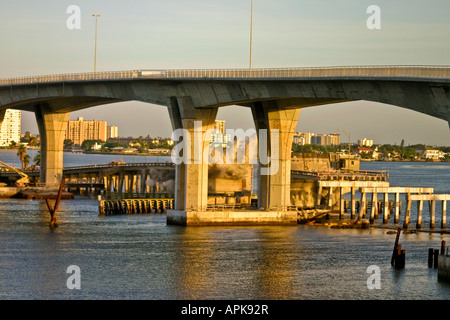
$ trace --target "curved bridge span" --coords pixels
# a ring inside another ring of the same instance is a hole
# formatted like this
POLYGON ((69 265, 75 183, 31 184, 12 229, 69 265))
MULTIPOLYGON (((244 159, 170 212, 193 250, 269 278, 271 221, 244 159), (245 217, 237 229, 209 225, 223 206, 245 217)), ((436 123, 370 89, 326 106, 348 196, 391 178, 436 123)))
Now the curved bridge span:
MULTIPOLYGON (((389 104, 413 110, 450 122, 450 66, 357 66, 352 67, 329 67, 266 69, 168 70, 139 70, 23 77, 8 79, 0 79, 0 123, 3 119, 5 110, 11 108, 35 112, 42 143, 40 182, 50 185, 58 185, 63 171, 62 159, 64 135, 71 112, 99 105, 132 100, 167 106, 173 129, 184 129, 193 134, 195 121, 202 121, 201 133, 213 128, 218 108, 227 105, 239 105, 251 108, 256 129, 278 130, 279 160, 279 171, 270 177, 259 177, 258 205, 264 208, 289 205, 290 173, 290 153, 293 135, 302 108, 348 101, 365 100, 389 104)), ((206 164, 181 164, 176 167, 175 208, 181 210, 188 208, 202 210, 207 204, 207 184, 208 168, 206 164)), ((191 160, 198 158, 197 151, 191 146, 191 160)), ((271 144, 267 142, 267 151, 271 155, 271 144)))
POLYGON ((276 101, 303 107, 346 101, 361 100, 381 102, 415 110, 448 121, 448 110, 450 106, 450 66, 355 66, 353 67, 324 67, 269 69, 143 70, 51 75, 20 77, 0 80, 0 109, 12 108, 31 111, 42 105, 53 112, 68 112, 103 104, 133 100, 162 105, 170 107, 172 99, 189 96, 192 100, 195 108, 221 106, 234 104, 241 105, 248 105, 258 101, 276 101))

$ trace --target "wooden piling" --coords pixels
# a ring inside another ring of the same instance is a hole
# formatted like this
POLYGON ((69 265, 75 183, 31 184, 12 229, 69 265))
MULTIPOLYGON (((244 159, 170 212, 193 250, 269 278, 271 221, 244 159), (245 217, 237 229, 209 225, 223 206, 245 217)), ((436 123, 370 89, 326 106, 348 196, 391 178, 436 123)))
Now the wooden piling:
POLYGON ((434 258, 434 268, 437 269, 438 267, 439 250, 440 249, 435 249, 433 254, 434 258))
POLYGON ((428 251, 428 267, 431 268, 433 267, 433 260, 434 250, 433 248, 429 248, 428 251))
POLYGON ((390 217, 389 216, 390 212, 389 207, 390 207, 389 198, 389 193, 385 192, 384 194, 383 209, 383 223, 386 224, 387 224, 390 217))
POLYGON ((405 266, 406 256, 406 252, 405 250, 401 250, 401 246, 399 244, 399 248, 397 256, 395 262, 395 268, 398 269, 403 269, 405 266))
POLYGON ((417 212, 417 219, 416 228, 419 229, 420 229, 422 225, 423 207, 423 201, 421 200, 419 200, 417 204, 418 205, 417 212))
POLYGON ((378 207, 378 202, 376 189, 372 194, 370 213, 370 223, 374 223, 374 220, 377 218, 378 214, 377 215, 378 207))
POLYGON ((412 201, 410 197, 410 194, 406 194, 407 202, 407 206, 405 215, 405 219, 403 228, 407 229, 409 225, 410 221, 411 213, 411 209, 412 201))
POLYGON ((354 219, 356 215, 356 202, 355 193, 355 189, 353 186, 351 189, 351 219, 354 219))
POLYGON ((447 200, 443 200, 442 203, 442 208, 441 223, 441 227, 442 229, 446 229, 446 218, 447 204, 447 200))
POLYGON ((445 253, 446 242, 447 241, 443 240, 441 242, 441 254, 444 255, 445 253))
POLYGON ((366 193, 364 192, 362 192, 361 199, 360 214, 360 218, 364 219, 365 218, 366 218, 367 203, 366 202, 366 193))
POLYGON ((436 200, 431 200, 430 211, 430 228, 433 229, 435 228, 435 208, 436 200))
POLYGON ((398 223, 399 222, 400 210, 400 195, 401 194, 397 193, 395 195, 395 210, 394 223, 398 223))
POLYGON ((344 192, 342 187, 339 187, 340 203, 339 215, 339 219, 343 219, 345 210, 345 205, 344 192))
POLYGON ((403 229, 399 228, 397 229, 397 233, 394 245, 393 253, 391 259, 391 265, 394 265, 396 256, 397 256, 398 252, 398 248, 399 244, 398 245, 400 235, 402 230, 403 229))

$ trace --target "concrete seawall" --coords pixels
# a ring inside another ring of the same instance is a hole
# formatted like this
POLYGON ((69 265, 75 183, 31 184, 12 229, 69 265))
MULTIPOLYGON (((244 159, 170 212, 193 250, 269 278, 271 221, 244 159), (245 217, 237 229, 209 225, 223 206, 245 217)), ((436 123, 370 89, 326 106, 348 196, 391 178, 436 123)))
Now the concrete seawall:
MULTIPOLYGON (((12 198, 27 199, 56 199, 57 194, 58 190, 50 188, 30 187, 26 187, 22 188, 18 187, 0 187, 0 199, 12 198)), ((62 199, 73 199, 74 195, 69 192, 62 192, 62 199)))
POLYGON ((450 256, 442 254, 440 254, 438 260, 438 280, 443 281, 450 282, 450 256))
POLYGON ((233 211, 224 211, 216 212, 210 211, 204 212, 194 211, 168 210, 167 215, 167 224, 171 225, 194 226, 224 226, 231 225, 235 226, 270 225, 297 225, 297 211, 288 211, 284 212, 278 211, 233 211))
POLYGON ((20 189, 21 188, 13 187, 0 187, 0 198, 11 198, 15 196, 19 193, 20 189))

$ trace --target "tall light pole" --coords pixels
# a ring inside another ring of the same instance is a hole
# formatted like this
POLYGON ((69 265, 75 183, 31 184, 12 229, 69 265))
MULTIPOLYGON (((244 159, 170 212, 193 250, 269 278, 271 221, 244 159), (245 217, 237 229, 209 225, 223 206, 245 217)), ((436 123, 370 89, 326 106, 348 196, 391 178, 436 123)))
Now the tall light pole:
POLYGON ((342 130, 344 129, 339 129, 337 130, 341 131, 346 134, 349 140, 348 144, 349 148, 349 158, 351 154, 351 146, 350 137, 350 133, 346 131, 342 130))
POLYGON ((102 15, 96 14, 91 15, 94 16, 96 20, 95 31, 95 47, 94 64, 94 73, 96 73, 97 66, 97 35, 98 21, 98 17, 102 17, 100 16, 102 15))
POLYGON ((253 0, 251 0, 251 18, 250 35, 250 69, 252 69, 252 51, 253 33, 253 0))

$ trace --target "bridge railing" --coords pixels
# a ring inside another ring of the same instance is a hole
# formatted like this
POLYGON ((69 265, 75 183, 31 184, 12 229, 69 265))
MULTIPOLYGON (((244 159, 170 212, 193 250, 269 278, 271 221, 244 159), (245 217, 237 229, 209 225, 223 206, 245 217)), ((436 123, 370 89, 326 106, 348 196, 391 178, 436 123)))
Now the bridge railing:
POLYGON ((84 166, 70 167, 66 167, 65 166, 64 171, 92 169, 111 168, 135 167, 175 167, 174 163, 170 162, 164 162, 162 163, 137 163, 115 164, 104 164, 96 165, 84 166))
POLYGON ((155 79, 215 79, 220 78, 227 79, 240 78, 244 79, 253 78, 260 79, 283 78, 338 77, 410 77, 439 78, 450 79, 450 66, 344 66, 340 67, 312 67, 290 68, 272 68, 250 69, 189 69, 167 70, 142 70, 120 71, 68 74, 19 77, 4 79, 0 79, 0 85, 34 84, 43 83, 100 80, 104 80, 155 79))

